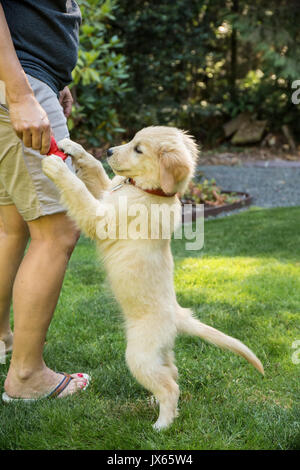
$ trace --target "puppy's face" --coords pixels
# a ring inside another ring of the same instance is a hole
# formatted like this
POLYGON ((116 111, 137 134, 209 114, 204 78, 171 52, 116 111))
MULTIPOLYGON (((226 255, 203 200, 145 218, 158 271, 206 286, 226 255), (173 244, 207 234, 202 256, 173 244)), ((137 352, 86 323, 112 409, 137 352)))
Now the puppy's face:
POLYGON ((198 150, 193 138, 189 136, 183 131, 170 127, 162 127, 158 126, 145 128, 138 132, 133 139, 127 144, 109 149, 107 153, 108 157, 108 162, 115 173, 117 174, 135 179, 138 185, 145 189, 162 188, 166 194, 172 194, 178 192, 183 193, 189 181, 193 174, 198 155, 198 150))

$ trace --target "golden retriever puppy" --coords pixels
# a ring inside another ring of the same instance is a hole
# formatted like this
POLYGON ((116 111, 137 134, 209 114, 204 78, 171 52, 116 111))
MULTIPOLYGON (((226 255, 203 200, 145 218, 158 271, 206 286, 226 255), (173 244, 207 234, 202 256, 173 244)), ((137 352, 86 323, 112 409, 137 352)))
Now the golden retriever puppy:
POLYGON ((198 153, 194 139, 175 127, 148 127, 137 133, 131 142, 108 150, 108 161, 116 176, 110 181, 100 162, 95 159, 79 145, 67 139, 60 142, 59 147, 71 156, 77 169, 77 175, 73 174, 58 156, 51 156, 43 159, 43 171, 54 182, 61 192, 62 201, 70 216, 88 237, 95 240, 99 246, 113 291, 122 309, 125 319, 127 339, 126 362, 137 381, 153 394, 160 406, 159 416, 154 426, 157 430, 168 427, 177 415, 179 388, 177 384, 177 369, 174 362, 173 348, 176 335, 182 333, 198 336, 216 345, 230 350, 244 357, 263 374, 263 366, 255 354, 242 343, 197 320, 189 308, 182 308, 177 302, 173 284, 173 262, 170 246, 170 240, 173 228, 181 223, 181 205, 177 193, 183 194, 194 172, 198 153), (163 207, 169 209, 171 215, 156 218, 157 226, 153 237, 151 210, 163 207), (145 217, 136 221, 137 207, 145 217), (143 237, 137 230, 138 225, 143 225, 143 237))

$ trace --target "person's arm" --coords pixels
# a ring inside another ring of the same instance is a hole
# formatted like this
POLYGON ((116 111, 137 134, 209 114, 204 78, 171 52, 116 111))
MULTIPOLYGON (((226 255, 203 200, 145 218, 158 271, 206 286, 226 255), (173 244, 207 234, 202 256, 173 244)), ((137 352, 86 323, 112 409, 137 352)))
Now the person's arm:
POLYGON ((71 92, 67 86, 61 91, 60 92, 59 101, 61 105, 63 108, 64 114, 66 117, 67 118, 71 115, 72 109, 73 98, 71 92))
POLYGON ((9 112, 12 125, 18 136, 23 141, 25 146, 38 150, 42 154, 47 154, 50 146, 51 129, 47 114, 37 101, 29 84, 25 73, 17 57, 6 20, 3 9, 0 2, 0 79, 5 83, 7 100, 9 105, 9 112))

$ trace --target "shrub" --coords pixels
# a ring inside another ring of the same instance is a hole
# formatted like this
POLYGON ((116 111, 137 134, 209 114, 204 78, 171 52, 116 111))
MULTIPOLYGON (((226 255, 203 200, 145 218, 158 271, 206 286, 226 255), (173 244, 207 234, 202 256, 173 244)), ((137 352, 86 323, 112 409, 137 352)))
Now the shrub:
POLYGON ((213 179, 210 180, 204 179, 200 182, 191 181, 185 194, 183 200, 187 201, 191 201, 198 204, 204 204, 210 206, 221 206, 225 204, 231 204, 238 201, 241 198, 235 193, 224 193, 218 185, 217 187, 216 181, 213 179))
POLYGON ((127 90, 128 69, 122 49, 122 43, 117 35, 111 33, 110 21, 114 19, 114 12, 116 8, 116 0, 78 0, 82 12, 83 22, 80 32, 80 44, 78 62, 73 74, 72 92, 74 100, 73 113, 69 121, 69 125, 72 137, 86 142, 90 145, 96 146, 106 141, 110 142, 114 139, 115 135, 124 131, 120 126, 117 107, 122 102, 127 90))

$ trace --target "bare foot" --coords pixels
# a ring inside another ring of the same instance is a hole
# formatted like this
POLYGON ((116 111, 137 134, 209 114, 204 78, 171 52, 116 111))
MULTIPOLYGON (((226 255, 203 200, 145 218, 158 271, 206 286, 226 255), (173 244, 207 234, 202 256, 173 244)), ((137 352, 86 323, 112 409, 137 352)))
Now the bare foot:
MULTIPOLYGON (((8 396, 12 398, 38 398, 43 397, 49 394, 59 385, 63 378, 62 374, 53 371, 45 366, 42 369, 28 373, 17 373, 11 367, 8 373, 4 386, 5 391, 8 396)), ((81 372, 76 374, 70 374, 73 378, 62 392, 57 396, 62 398, 75 393, 80 390, 85 389, 88 384, 87 380, 81 372)))

